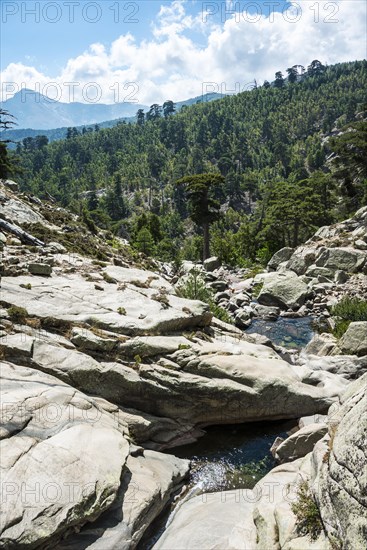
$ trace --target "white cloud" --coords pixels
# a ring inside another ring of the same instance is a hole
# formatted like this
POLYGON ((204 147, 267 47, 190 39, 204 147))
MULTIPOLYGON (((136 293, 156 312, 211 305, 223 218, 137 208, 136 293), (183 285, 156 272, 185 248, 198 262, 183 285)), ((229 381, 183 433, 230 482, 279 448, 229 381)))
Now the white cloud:
POLYGON ((269 18, 269 9, 258 3, 259 10, 257 14, 244 12, 236 15, 227 11, 227 19, 220 24, 209 13, 193 16, 186 13, 184 0, 176 0, 170 4, 162 6, 153 27, 153 38, 137 42, 131 33, 119 37, 107 49, 100 43, 92 44, 87 51, 69 60, 58 77, 52 80, 32 67, 19 63, 12 63, 1 73, 1 81, 15 83, 19 88, 23 82, 26 88, 43 88, 50 81, 57 82, 64 91, 63 100, 69 101, 69 89, 64 86, 64 82, 77 82, 81 85, 74 87, 74 100, 87 100, 81 89, 90 82, 94 82, 102 89, 101 101, 108 103, 118 99, 122 101, 132 88, 126 88, 130 82, 140 89, 133 97, 140 103, 161 102, 169 98, 178 100, 201 94, 204 82, 215 82, 222 91, 234 89, 237 82, 242 87, 255 78, 260 82, 273 79, 275 71, 297 64, 307 65, 316 58, 327 64, 364 58, 366 49, 366 3, 356 0, 337 0, 333 2, 324 1, 313 3, 302 0, 283 13, 273 13, 269 18), (197 36, 201 37, 199 45, 197 36), (121 93, 116 95, 117 88, 121 93))

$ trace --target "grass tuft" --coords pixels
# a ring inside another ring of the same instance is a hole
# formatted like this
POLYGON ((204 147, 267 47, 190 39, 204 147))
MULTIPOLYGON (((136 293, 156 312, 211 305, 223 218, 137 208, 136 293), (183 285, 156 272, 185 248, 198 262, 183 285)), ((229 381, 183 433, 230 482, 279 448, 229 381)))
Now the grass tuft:
POLYGON ((320 512, 311 492, 308 481, 302 481, 298 486, 297 500, 292 505, 292 510, 297 519, 296 530, 301 535, 308 535, 312 541, 317 539, 321 533, 323 528, 320 512))
POLYGON ((333 307, 331 311, 332 315, 337 318, 336 321, 335 327, 333 331, 334 336, 338 338, 342 337, 351 322, 367 321, 367 302, 364 301, 357 298, 352 298, 348 296, 342 298, 340 302, 333 307))

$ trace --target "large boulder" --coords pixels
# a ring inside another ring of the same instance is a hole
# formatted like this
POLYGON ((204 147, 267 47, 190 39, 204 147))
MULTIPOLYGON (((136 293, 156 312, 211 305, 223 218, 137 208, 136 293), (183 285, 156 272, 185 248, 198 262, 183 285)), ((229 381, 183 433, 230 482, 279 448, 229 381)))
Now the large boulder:
POLYGON ((70 341, 77 347, 81 350, 85 350, 88 353, 92 353, 94 352, 103 354, 112 352, 118 345, 118 339, 109 337, 100 330, 100 334, 96 334, 90 330, 85 328, 77 327, 73 327, 71 332, 70 341))
MULTIPOLYGON (((226 341, 216 340, 209 342, 203 341, 180 345, 181 340, 173 339, 172 348, 168 338, 168 349, 182 348, 147 363, 140 357, 125 363, 113 360, 100 362, 90 356, 46 339, 23 335, 23 341, 19 343, 19 336, 15 334, 0 339, 5 357, 51 374, 87 393, 102 397, 122 407, 128 407, 158 416, 167 417, 191 425, 225 424, 298 417, 324 412, 338 396, 346 383, 339 377, 323 371, 312 371, 306 367, 291 365, 281 359, 273 349, 241 340, 234 336, 227 336, 226 341)), ((163 350, 161 343, 153 342, 147 337, 147 353, 158 353, 163 350)), ((144 342, 142 338, 138 347, 133 349, 140 349, 144 342)))
POLYGON ((33 262, 35 263, 30 263, 28 266, 28 270, 30 274, 37 275, 50 276, 52 272, 52 266, 48 264, 39 262, 33 262))
POLYGON ((321 357, 317 355, 306 354, 302 354, 299 362, 305 364, 309 368, 316 371, 321 370, 341 376, 349 380, 353 380, 358 378, 364 374, 367 370, 367 356, 359 357, 352 355, 339 355, 341 354, 321 357))
POLYGON ((367 437, 367 374, 349 385, 343 396, 339 407, 334 406, 329 413, 329 426, 330 440, 323 444, 323 440, 318 443, 313 454, 313 487, 319 506, 324 526, 330 539, 334 544, 346 549, 354 549, 365 548, 367 537, 367 437))
POLYGON ((174 549, 187 550, 215 550, 219 549, 238 550, 244 550, 256 547, 256 531, 252 515, 254 495, 251 490, 221 492, 198 495, 185 502, 175 511, 173 519, 161 537, 154 546, 154 550, 170 550, 174 549))
POLYGON ((1 183, 7 187, 12 191, 16 193, 17 192, 19 191, 19 187, 17 183, 12 180, 8 179, 4 180, 1 180, 1 183))
POLYGON ((290 436, 277 447, 275 453, 275 458, 281 463, 293 461, 304 456, 312 451, 315 445, 327 432, 327 426, 323 423, 313 423, 305 426, 290 436))
POLYGON ((319 267, 314 264, 309 267, 306 271, 305 275, 308 277, 312 278, 316 278, 320 277, 332 280, 334 276, 334 274, 332 270, 324 267, 319 267))
POLYGON ((211 257, 203 261, 203 263, 204 269, 209 272, 211 272, 217 269, 221 266, 221 262, 219 258, 217 257, 211 257))
POLYGON ((116 498, 120 485, 120 480, 129 452, 129 444, 115 419, 101 410, 91 399, 53 377, 35 370, 3 362, 1 370, 2 413, 1 426, 1 482, 0 545, 5 548, 36 548, 59 538, 90 521, 94 521, 103 511, 107 510, 116 498))
POLYGON ((43 320, 62 321, 76 324, 83 323, 122 334, 135 335, 151 333, 158 334, 165 332, 188 329, 209 324, 212 316, 207 305, 200 301, 188 300, 174 296, 171 285, 153 273, 139 270, 130 270, 114 266, 106 270, 108 280, 116 280, 120 285, 107 282, 99 283, 104 292, 95 288, 94 282, 86 280, 78 273, 55 276, 49 279, 33 276, 31 289, 25 288, 29 281, 29 277, 20 276, 15 279, 7 276, 2 279, 2 299, 5 303, 25 308, 31 316, 39 317, 43 320))
POLYGON ((260 305, 280 307, 282 309, 299 309, 304 303, 308 292, 308 288, 306 284, 292 272, 288 272, 284 273, 275 273, 273 277, 265 279, 262 289, 258 297, 258 301, 260 305))
POLYGON ((289 260, 294 252, 294 248, 286 247, 284 247, 276 252, 272 257, 268 263, 267 268, 272 271, 277 269, 280 264, 289 260))
POLYGON ((288 270, 294 271, 298 275, 303 275, 309 267, 314 263, 317 252, 315 248, 304 247, 298 247, 288 262, 286 266, 288 270))
POLYGON ((320 334, 316 333, 311 340, 304 349, 304 353, 314 355, 323 356, 331 354, 337 344, 337 339, 332 334, 328 333, 322 333, 320 334))
POLYGON ((189 461, 180 459, 170 455, 142 449, 127 458, 126 469, 117 498, 109 510, 94 523, 86 525, 78 534, 69 536, 63 543, 58 545, 58 550, 80 550, 85 547, 91 550, 129 550, 136 547, 144 533, 153 521, 162 511, 180 487, 189 470, 189 461))
POLYGON ((338 248, 326 248, 319 254, 315 262, 316 266, 327 268, 335 273, 338 270, 343 270, 347 272, 352 272, 352 273, 360 271, 366 263, 367 253, 364 251, 357 250, 352 248, 342 247, 338 248))
POLYGON ((360 356, 367 355, 367 321, 363 321, 359 322, 352 322, 349 326, 344 334, 338 343, 338 346, 343 353, 360 356))
POLYGON ((49 225, 45 218, 40 214, 33 208, 31 207, 24 201, 19 198, 5 197, 0 203, 0 216, 6 220, 12 223, 20 224, 21 225, 25 223, 34 224, 38 223, 48 227, 49 225))

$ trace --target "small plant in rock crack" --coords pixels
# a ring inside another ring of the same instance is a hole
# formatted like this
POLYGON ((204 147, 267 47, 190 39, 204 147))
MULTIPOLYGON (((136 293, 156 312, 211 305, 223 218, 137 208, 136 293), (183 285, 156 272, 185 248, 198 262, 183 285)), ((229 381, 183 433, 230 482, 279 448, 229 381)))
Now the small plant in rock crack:
POLYGON ((292 510, 297 519, 296 529, 299 534, 305 535, 305 534, 309 536, 311 540, 316 540, 322 532, 323 528, 320 512, 313 496, 308 482, 304 480, 299 485, 297 495, 297 500, 292 505, 292 510))
POLYGON ((166 291, 162 289, 159 292, 159 293, 152 295, 152 299, 161 303, 163 309, 168 309, 170 306, 169 299, 168 301, 167 291, 166 291))
POLYGON ((111 284, 115 284, 117 283, 116 279, 113 278, 106 272, 103 273, 103 278, 107 283, 111 284))
POLYGON ((20 284, 19 286, 22 288, 24 288, 28 290, 31 290, 32 286, 31 283, 26 283, 28 284, 20 284))
POLYGON ((117 310, 117 312, 121 315, 126 315, 126 309, 123 307, 119 307, 117 310))

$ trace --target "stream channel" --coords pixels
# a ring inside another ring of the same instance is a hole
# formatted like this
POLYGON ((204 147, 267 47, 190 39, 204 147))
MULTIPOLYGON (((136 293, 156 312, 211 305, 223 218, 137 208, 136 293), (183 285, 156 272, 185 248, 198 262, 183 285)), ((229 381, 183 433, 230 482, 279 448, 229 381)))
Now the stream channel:
MULTIPOLYGON (((186 500, 195 494, 238 489, 250 489, 276 465, 270 449, 276 437, 287 438, 288 432, 297 424, 294 420, 284 421, 262 422, 247 424, 212 426, 205 428, 205 435, 193 443, 179 447, 170 448, 166 452, 191 461, 191 470, 186 484, 187 490, 182 500, 186 500)), ((300 350, 310 341, 313 335, 312 324, 312 318, 308 317, 298 318, 280 318, 276 321, 254 320, 246 333, 258 333, 268 337, 274 344, 300 350)), ((175 505, 173 504, 154 522, 138 546, 139 550, 149 550, 163 533, 166 523, 169 522, 175 505)))

